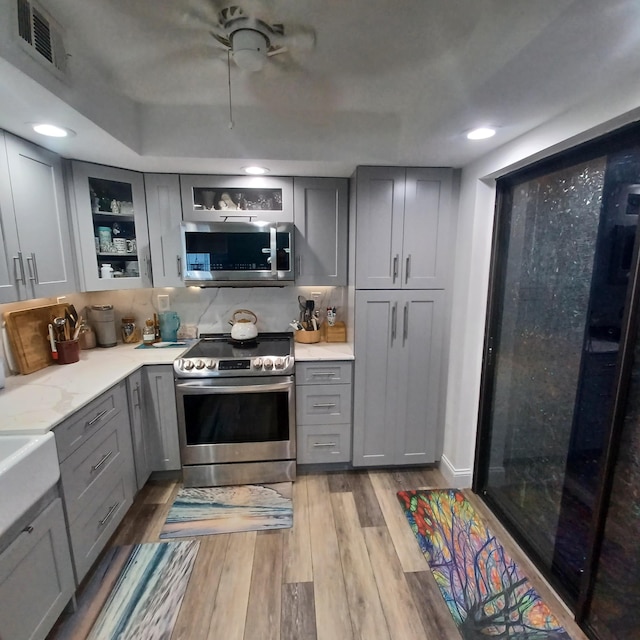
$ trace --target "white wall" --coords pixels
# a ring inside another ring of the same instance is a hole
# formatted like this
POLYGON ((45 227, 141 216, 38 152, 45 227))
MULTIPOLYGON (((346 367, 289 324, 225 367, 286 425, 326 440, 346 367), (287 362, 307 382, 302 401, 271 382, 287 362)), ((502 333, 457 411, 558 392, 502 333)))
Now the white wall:
POLYGON ((640 119, 640 104, 635 81, 630 81, 626 86, 599 91, 596 99, 568 112, 463 168, 458 217, 458 230, 452 304, 452 324, 445 421, 445 440, 441 469, 452 486, 466 487, 471 485, 475 451, 484 332, 495 199, 495 178, 559 151, 563 150, 634 121, 640 119))

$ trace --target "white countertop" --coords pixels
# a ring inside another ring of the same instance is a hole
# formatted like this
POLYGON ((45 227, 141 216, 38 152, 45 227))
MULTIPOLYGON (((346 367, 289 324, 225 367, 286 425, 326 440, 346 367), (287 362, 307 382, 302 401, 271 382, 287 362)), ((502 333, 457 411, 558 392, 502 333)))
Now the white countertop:
MULTIPOLYGON (((5 389, 0 389, 0 435, 21 434, 39 434, 46 433, 69 416, 144 365, 172 364, 190 346, 179 347, 135 349, 137 345, 119 345, 112 348, 98 348, 80 351, 80 362, 66 365, 55 364, 31 374, 6 377, 5 389)), ((295 361, 342 360, 352 360, 354 356, 352 347, 346 343, 321 343, 309 345, 295 343, 295 361)))
POLYGON ((321 342, 319 343, 309 344, 295 343, 295 360, 298 362, 309 361, 332 360, 354 360, 353 346, 348 343, 331 343, 321 342))

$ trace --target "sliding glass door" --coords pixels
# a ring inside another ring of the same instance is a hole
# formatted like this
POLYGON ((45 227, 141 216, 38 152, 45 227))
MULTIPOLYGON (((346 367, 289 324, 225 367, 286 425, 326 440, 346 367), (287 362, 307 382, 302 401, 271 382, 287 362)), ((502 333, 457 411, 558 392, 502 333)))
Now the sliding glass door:
POLYGON ((640 203, 640 150, 637 131, 632 136, 612 136, 500 180, 496 221, 474 489, 482 496, 530 554, 547 577, 575 610, 587 611, 598 559, 599 533, 607 507, 606 480, 614 463, 611 446, 616 436, 616 414, 627 398, 620 395, 624 369, 623 348, 633 314, 634 248, 640 203))

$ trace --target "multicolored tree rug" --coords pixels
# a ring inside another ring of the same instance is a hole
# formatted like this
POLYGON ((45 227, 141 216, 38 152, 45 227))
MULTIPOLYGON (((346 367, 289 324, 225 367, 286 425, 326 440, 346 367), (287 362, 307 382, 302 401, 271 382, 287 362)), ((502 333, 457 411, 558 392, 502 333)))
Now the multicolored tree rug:
POLYGON ((262 485, 237 485, 233 486, 180 489, 166 519, 160 538, 186 537, 244 531, 289 528, 293 525, 292 492, 292 482, 286 482, 262 485))
POLYGON ((481 519, 461 492, 453 489, 400 491, 397 495, 410 525, 427 560, 442 594, 463 638, 469 640, 491 637, 510 638, 521 640, 570 640, 570 637, 530 583, 481 519))

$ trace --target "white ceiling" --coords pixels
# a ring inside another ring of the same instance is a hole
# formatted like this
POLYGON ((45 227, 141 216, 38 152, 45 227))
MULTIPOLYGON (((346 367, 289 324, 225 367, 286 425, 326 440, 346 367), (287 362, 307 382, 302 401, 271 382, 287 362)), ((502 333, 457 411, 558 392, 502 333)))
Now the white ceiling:
MULTIPOLYGON (((233 129, 230 125, 226 57, 205 28, 182 19, 188 10, 212 14, 229 3, 217 0, 38 0, 64 29, 70 72, 65 84, 46 76, 16 46, 0 48, 0 74, 0 126, 72 157, 143 170, 236 173, 250 161, 262 161, 277 175, 349 175, 358 164, 461 166, 620 83, 637 83, 640 70, 640 2, 630 0, 235 0, 247 11, 287 27, 306 26, 316 30, 316 46, 312 52, 273 56, 263 71, 249 75, 232 66, 233 129), (70 141, 50 143, 29 132, 26 122, 50 118, 78 132, 70 141), (489 141, 467 142, 464 132, 483 123, 498 126, 498 134, 489 141)), ((9 24, 15 0, 0 0, 0 21, 9 24)))

